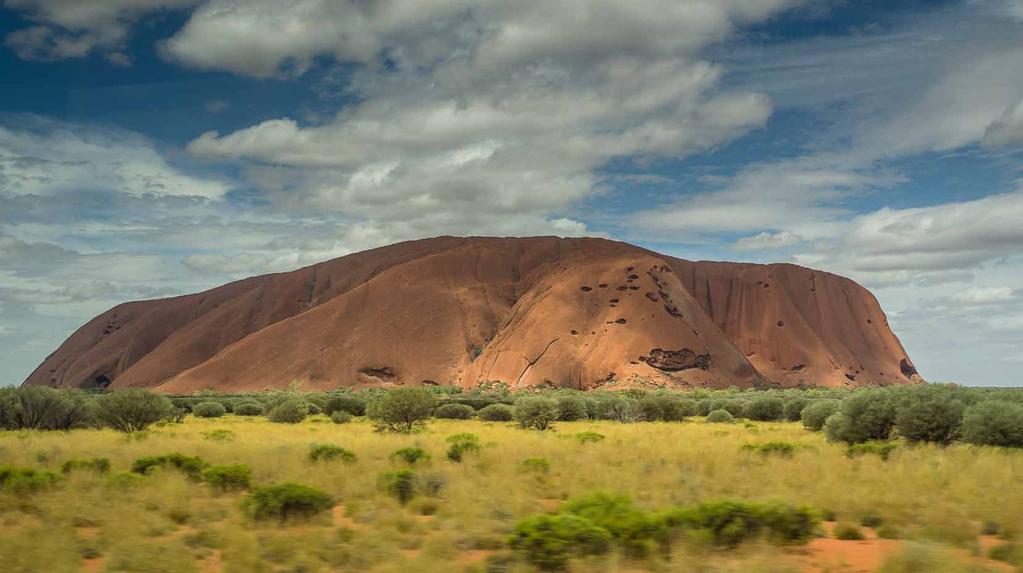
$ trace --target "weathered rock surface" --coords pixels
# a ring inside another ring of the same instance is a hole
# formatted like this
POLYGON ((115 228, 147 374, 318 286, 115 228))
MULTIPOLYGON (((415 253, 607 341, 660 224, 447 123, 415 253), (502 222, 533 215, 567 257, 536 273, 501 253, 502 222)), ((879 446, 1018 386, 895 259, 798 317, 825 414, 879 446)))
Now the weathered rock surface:
POLYGON ((301 379, 309 389, 398 384, 455 384, 467 387, 498 380, 515 387, 548 385, 590 389, 602 386, 663 385, 675 388, 778 385, 865 386, 916 382, 920 378, 874 297, 858 284, 839 276, 787 264, 762 265, 681 260, 622 243, 599 239, 438 237, 366 251, 290 272, 249 278, 198 294, 118 305, 84 325, 31 374, 25 384, 65 387, 151 387, 168 392, 257 390, 282 387, 301 379))

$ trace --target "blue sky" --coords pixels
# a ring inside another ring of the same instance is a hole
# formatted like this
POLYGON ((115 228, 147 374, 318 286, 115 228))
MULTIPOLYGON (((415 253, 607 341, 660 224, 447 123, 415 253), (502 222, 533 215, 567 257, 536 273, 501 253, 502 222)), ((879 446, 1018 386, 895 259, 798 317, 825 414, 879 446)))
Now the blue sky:
POLYGON ((0 384, 16 384, 83 321, 122 301, 193 292, 244 276, 285 270, 392 242, 442 234, 608 236, 685 258, 793 262, 850 276, 873 290, 925 378, 974 385, 1020 385, 1023 348, 1023 0, 918 1, 660 0, 525 3, 454 0, 350 3, 315 0, 0 0, 0 384))

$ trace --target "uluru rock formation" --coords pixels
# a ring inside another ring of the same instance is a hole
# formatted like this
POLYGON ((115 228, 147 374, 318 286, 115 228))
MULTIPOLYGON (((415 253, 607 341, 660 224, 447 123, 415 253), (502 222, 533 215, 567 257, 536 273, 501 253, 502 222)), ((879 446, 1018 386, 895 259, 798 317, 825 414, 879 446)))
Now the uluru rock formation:
POLYGON ((202 293, 119 305, 84 324, 31 374, 24 384, 60 387, 151 387, 166 392, 259 390, 285 387, 295 379, 316 390, 388 384, 452 384, 470 388, 486 382, 502 382, 514 387, 549 385, 584 389, 646 385, 673 387, 854 386, 901 384, 920 381, 915 369, 872 293, 846 278, 789 264, 768 265, 685 261, 619 242, 590 238, 438 238, 402 243, 354 254, 290 272, 244 279, 202 293))

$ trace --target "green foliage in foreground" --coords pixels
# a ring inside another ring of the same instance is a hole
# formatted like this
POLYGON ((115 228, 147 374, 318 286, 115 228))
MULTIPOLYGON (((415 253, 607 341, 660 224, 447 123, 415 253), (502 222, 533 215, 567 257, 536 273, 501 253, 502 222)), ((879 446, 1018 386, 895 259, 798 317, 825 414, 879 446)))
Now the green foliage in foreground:
POLYGON ((349 463, 355 462, 357 458, 356 454, 342 447, 331 444, 312 444, 308 457, 310 461, 314 462, 323 461, 333 461, 337 460, 349 463))
POLYGON ((35 492, 49 487, 57 483, 60 479, 58 475, 52 472, 30 468, 24 468, 0 466, 0 492, 10 492, 16 494, 23 494, 35 492))
POLYGON ((97 417, 106 425, 114 429, 124 432, 136 432, 145 430, 152 425, 171 416, 174 411, 174 406, 168 398, 142 389, 127 389, 105 394, 96 399, 97 417))
POLYGON ((410 465, 415 465, 416 463, 428 461, 430 458, 430 454, 421 448, 415 447, 407 447, 394 451, 390 457, 393 460, 399 460, 410 465))
POLYGON ((230 465, 223 465, 211 466, 202 471, 201 475, 202 481, 208 484, 215 489, 223 492, 248 489, 251 485, 252 477, 252 470, 246 464, 234 464, 230 465))
POLYGON ((306 519, 328 510, 333 507, 334 501, 327 493, 312 487, 295 483, 289 482, 258 487, 253 489, 248 497, 244 498, 241 503, 242 510, 252 518, 258 520, 266 520, 275 519, 282 523, 291 520, 306 519))
POLYGON ((447 458, 452 461, 457 462, 461 462, 465 454, 471 452, 475 452, 479 450, 479 438, 475 434, 469 433, 460 433, 448 437, 446 441, 450 444, 447 453, 447 458))
POLYGON ((520 552, 531 563, 545 570, 563 570, 571 558, 605 553, 614 545, 632 555, 642 555, 663 547, 684 531, 720 547, 734 547, 748 540, 763 538, 776 543, 804 543, 810 539, 819 522, 815 511, 809 508, 798 508, 779 503, 755 503, 728 501, 703 503, 693 507, 650 512, 636 507, 628 496, 600 492, 566 503, 559 514, 531 516, 519 522, 509 540, 509 545, 520 552))
POLYGON ((98 473, 105 474, 109 472, 110 466, 109 458, 90 458, 88 459, 73 459, 65 461, 61 468, 62 474, 67 475, 75 471, 92 471, 98 473))

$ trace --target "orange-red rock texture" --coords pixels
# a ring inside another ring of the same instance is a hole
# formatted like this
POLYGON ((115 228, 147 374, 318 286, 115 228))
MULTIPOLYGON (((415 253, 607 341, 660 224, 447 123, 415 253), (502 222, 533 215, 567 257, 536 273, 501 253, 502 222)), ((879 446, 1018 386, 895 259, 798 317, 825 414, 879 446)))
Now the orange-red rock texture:
POLYGON ((308 390, 388 384, 454 384, 469 388, 491 380, 517 387, 548 385, 585 389, 656 385, 671 387, 850 386, 905 384, 920 378, 872 293, 847 278, 788 264, 768 265, 688 261, 603 239, 439 237, 373 249, 286 273, 248 278, 198 294, 119 305, 84 324, 31 374, 25 384, 61 387, 149 387, 176 394, 208 389, 231 391, 282 388, 299 379, 308 390))

